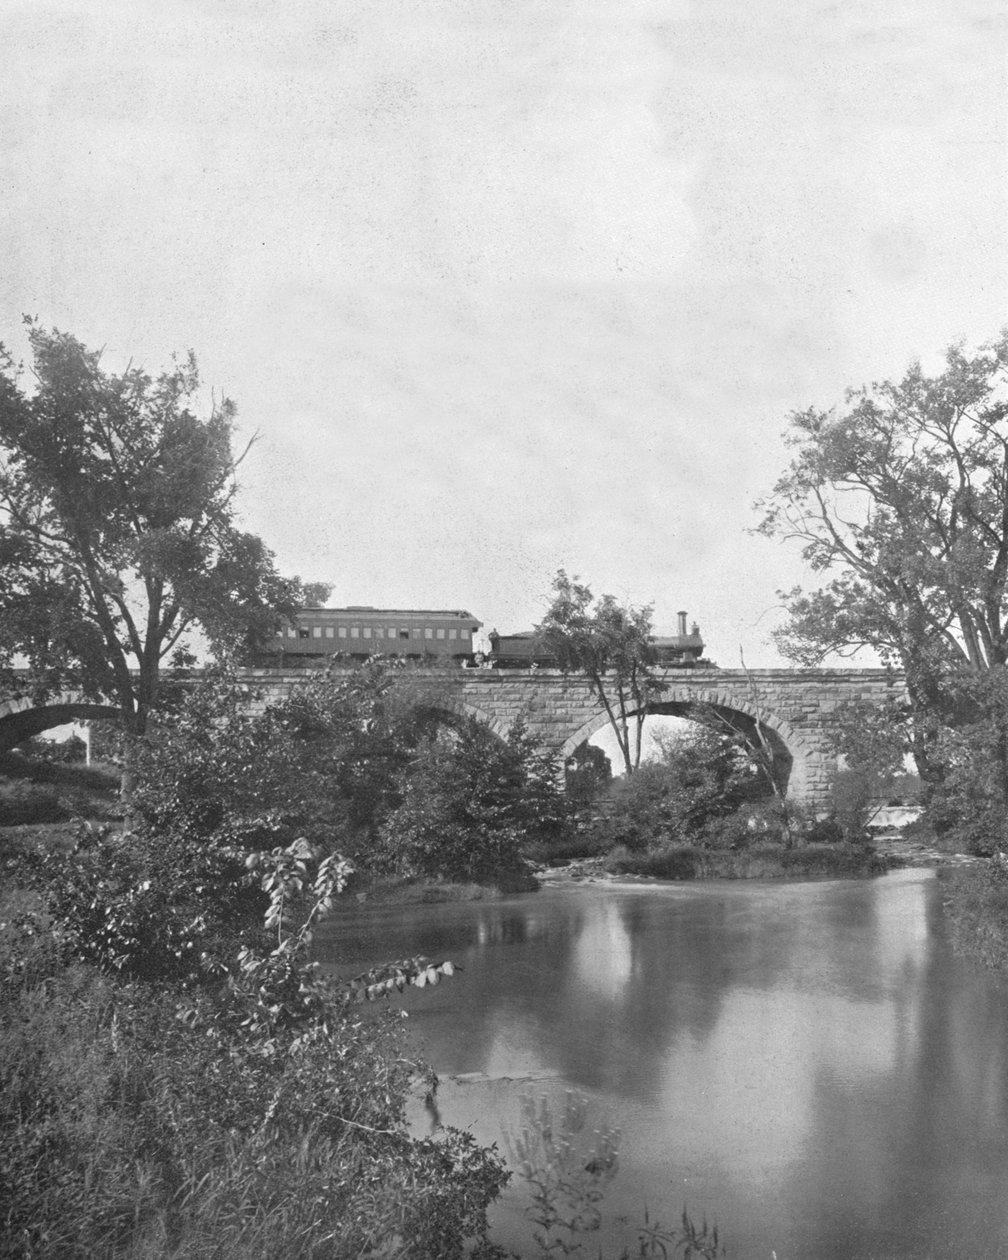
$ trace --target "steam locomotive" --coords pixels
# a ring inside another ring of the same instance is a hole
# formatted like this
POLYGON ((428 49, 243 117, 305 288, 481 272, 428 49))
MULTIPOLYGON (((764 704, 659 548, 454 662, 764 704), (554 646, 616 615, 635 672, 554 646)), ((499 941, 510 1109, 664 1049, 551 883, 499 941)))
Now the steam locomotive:
MULTIPOLYGON (((709 666, 713 664, 703 658, 704 645, 698 625, 694 622, 687 633, 687 613, 682 611, 678 613, 678 634, 665 636, 655 635, 651 639, 657 663, 666 666, 685 667, 709 666)), ((501 636, 495 629, 488 636, 491 644, 490 661, 499 668, 548 668, 555 665, 555 659, 537 649, 535 631, 501 636)))

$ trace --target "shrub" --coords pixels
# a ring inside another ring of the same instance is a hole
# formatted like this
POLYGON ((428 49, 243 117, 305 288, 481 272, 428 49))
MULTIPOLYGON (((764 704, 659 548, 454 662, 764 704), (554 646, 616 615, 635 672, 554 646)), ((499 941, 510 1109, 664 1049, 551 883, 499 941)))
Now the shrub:
POLYGON ((437 735, 421 744, 405 776, 401 803, 383 824, 378 852, 385 869, 407 876, 490 882, 523 868, 522 846, 557 845, 571 834, 570 815, 557 785, 553 761, 540 755, 519 723, 503 741, 474 718, 455 733, 437 735))
POLYGON ((18 749, 0 754, 0 775, 13 780, 24 780, 34 784, 47 784, 85 791, 110 793, 118 789, 120 778, 118 771, 106 767, 92 766, 48 760, 34 760, 18 749))
POLYGON ((85 741, 75 734, 62 741, 33 738, 24 741, 18 746, 21 754, 32 760, 48 762, 52 764, 70 764, 83 763, 86 757, 87 747, 85 741))
POLYGON ((644 853, 631 853, 625 850, 614 851, 606 861, 607 868, 616 873, 675 880, 701 878, 741 879, 762 878, 830 878, 882 874, 888 869, 887 862, 863 846, 847 844, 808 844, 798 848, 787 848, 781 843, 769 843, 764 840, 738 850, 700 848, 693 846, 673 846, 644 853))
MULTIPOLYGON (((398 1239, 397 1256, 461 1260, 468 1237, 488 1256, 486 1209, 507 1177, 498 1159, 469 1136, 449 1129, 437 1140, 411 1138, 405 1123, 405 1099, 419 1068, 407 1058, 397 1017, 362 1020, 354 1003, 412 983, 422 987, 452 973, 451 964, 410 958, 337 986, 326 982, 307 955, 315 925, 347 880, 348 866, 334 855, 318 859, 306 841, 247 856, 246 876, 257 884, 265 907, 262 931, 218 923, 218 935, 190 925, 204 947, 198 956, 170 923, 166 942, 153 929, 145 944, 161 962, 152 964, 134 944, 147 929, 138 903, 156 925, 158 906, 189 873, 144 847, 116 852, 100 833, 91 848, 64 860, 62 870, 96 853, 112 867, 103 907, 74 905, 53 882, 60 871, 41 859, 36 866, 56 934, 77 958, 90 958, 118 978, 156 972, 156 981, 114 982, 91 967, 62 969, 54 954, 45 984, 31 988, 25 966, 5 965, 0 1042, 0 1180, 5 1190, 0 1242, 2 1255, 89 1257, 153 1254, 266 1258, 281 1254, 360 1256, 398 1239), (172 965, 171 940, 182 947, 172 965)), ((28 905, 22 917, 42 926, 45 915, 28 905)))
POLYGON ((756 806, 767 798, 769 788, 755 767, 730 738, 702 725, 694 724, 687 735, 661 741, 659 758, 642 764, 634 774, 614 781, 611 790, 612 804, 609 816, 598 824, 598 829, 609 836, 609 843, 637 851, 672 844, 713 844, 719 848, 741 839, 739 828, 734 822, 720 826, 721 820, 732 818, 742 805, 756 806))
POLYGON ((26 990, 6 1009, 0 1040, 0 1179, 5 1208, 0 1216, 0 1254, 13 1258, 41 1255, 92 1258, 164 1254, 270 1260, 279 1255, 357 1256, 400 1237, 404 1258, 461 1257, 464 1237, 485 1234, 485 1209, 504 1179, 499 1163, 463 1133, 448 1133, 444 1141, 411 1139, 402 1110, 410 1077, 397 1020, 336 1020, 330 1036, 308 1036, 281 1055, 264 1055, 253 1040, 231 1039, 225 1055, 218 1039, 181 1021, 179 1000, 150 986, 121 987, 79 969, 61 974, 42 989, 26 990))
POLYGON ((857 842, 865 840, 868 836, 867 827, 876 806, 889 798, 893 776, 880 774, 863 766, 837 771, 831 790, 831 811, 842 837, 849 841, 857 842))
POLYGON ((71 817, 71 811, 66 800, 60 797, 54 789, 18 785, 9 794, 0 796, 0 827, 50 823, 64 821, 71 817))
POLYGON ((401 798, 399 782, 422 730, 418 717, 402 710, 391 693, 391 681, 380 666, 368 665, 349 677, 333 680, 314 675, 292 690, 283 702, 252 711, 253 691, 225 676, 207 681, 188 696, 182 708, 137 750, 133 816, 143 831, 162 836, 169 834, 222 848, 269 849, 305 835, 314 845, 332 847, 338 835, 341 851, 366 863, 382 820, 401 798))
POLYGON ((646 853, 633 853, 617 849, 610 854, 606 862, 606 868, 616 874, 633 874, 671 880, 689 880, 697 877, 703 857, 703 851, 696 847, 682 845, 654 849, 646 853))

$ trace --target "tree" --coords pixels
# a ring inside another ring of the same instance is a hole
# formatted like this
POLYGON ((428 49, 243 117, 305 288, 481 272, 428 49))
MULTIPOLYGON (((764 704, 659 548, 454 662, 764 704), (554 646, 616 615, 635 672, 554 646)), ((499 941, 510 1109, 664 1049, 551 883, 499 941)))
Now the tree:
POLYGON ((0 594, 0 665, 26 658, 40 696, 67 685, 115 702, 125 731, 140 735, 157 700, 160 668, 167 659, 183 660, 187 631, 199 628, 215 654, 240 659, 261 644, 300 603, 326 598, 327 590, 279 576, 270 553, 258 537, 240 530, 235 521, 236 470, 241 461, 232 451, 235 408, 228 399, 215 400, 204 418, 196 414, 199 374, 191 354, 155 378, 132 365, 119 375, 102 369, 100 352, 88 350, 74 337, 26 320, 33 361, 30 386, 23 387, 23 370, 0 345, 0 561, 5 575, 0 594))
POLYGON ((1008 357, 1007 333, 970 356, 959 345, 948 349, 944 370, 929 378, 915 362, 899 382, 884 381, 849 393, 841 414, 810 409, 793 415, 789 444, 797 452, 763 507, 762 533, 800 541, 808 566, 830 578, 819 590, 796 588, 785 594, 789 620, 775 637, 784 652, 801 664, 818 665, 829 653, 848 655, 867 647, 904 672, 909 701, 908 742, 924 782, 941 778, 935 750, 942 725, 962 715, 956 695, 945 683, 951 672, 1000 670, 1008 660, 1008 399, 1004 386, 1008 357))
POLYGON ((605 595, 595 600, 591 590, 560 568, 553 583, 554 596, 543 621, 536 628, 536 651, 554 657, 564 672, 581 672, 589 678, 616 736, 627 775, 640 765, 642 727, 650 704, 666 687, 652 675, 655 656, 652 640, 651 608, 618 604, 613 596, 605 595))
POLYGON ((608 786, 612 779, 612 768, 610 760, 604 750, 585 741, 574 752, 565 763, 565 789, 569 800, 576 804, 587 804, 595 800, 608 786))

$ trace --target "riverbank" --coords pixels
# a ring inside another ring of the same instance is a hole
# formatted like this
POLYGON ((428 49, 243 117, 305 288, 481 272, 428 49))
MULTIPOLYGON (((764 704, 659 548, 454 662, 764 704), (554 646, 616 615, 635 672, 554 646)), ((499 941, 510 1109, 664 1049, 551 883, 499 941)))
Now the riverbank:
POLYGON ((789 849, 779 845, 756 845, 744 850, 711 850, 690 846, 681 846, 639 853, 617 850, 609 854, 576 859, 560 864, 539 868, 536 873, 539 879, 548 883, 571 880, 603 880, 629 876, 675 882, 720 879, 767 879, 856 878, 883 874, 898 864, 875 852, 871 846, 843 844, 810 844, 789 849))
POLYGON ((947 872, 942 881, 943 907, 953 948, 959 955, 973 960, 994 971, 1008 974, 1008 857, 998 854, 988 859, 977 859, 970 865, 947 872))

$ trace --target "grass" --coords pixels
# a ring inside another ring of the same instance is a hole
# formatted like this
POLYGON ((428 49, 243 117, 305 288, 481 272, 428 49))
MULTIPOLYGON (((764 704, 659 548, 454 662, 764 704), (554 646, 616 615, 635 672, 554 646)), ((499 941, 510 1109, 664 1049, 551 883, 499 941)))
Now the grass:
POLYGON ((43 826, 64 822, 77 817, 105 820, 119 814, 118 792, 120 773, 115 767, 60 763, 26 757, 15 750, 0 754, 0 829, 33 825, 43 826))
POLYGON ((998 856, 975 865, 942 872, 943 905, 954 950, 962 956, 974 959, 990 969, 1003 972, 1008 971, 1008 864, 998 856))

